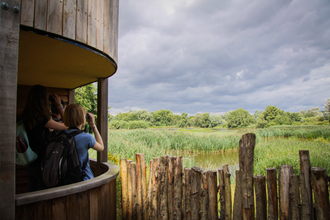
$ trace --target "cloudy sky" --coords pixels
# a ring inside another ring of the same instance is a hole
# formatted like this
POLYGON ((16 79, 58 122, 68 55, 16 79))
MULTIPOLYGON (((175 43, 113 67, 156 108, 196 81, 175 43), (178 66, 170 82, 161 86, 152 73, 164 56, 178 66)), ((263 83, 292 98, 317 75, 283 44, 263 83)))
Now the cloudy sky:
POLYGON ((120 112, 145 109, 149 112, 164 109, 169 110, 176 114, 184 112, 193 115, 200 113, 222 114, 227 111, 242 108, 253 114, 257 110, 263 110, 269 105, 274 105, 281 109, 292 112, 318 107, 322 110, 326 101, 330 96, 330 0, 324 0, 180 0, 120 0, 119 15, 119 53, 118 72, 109 79, 109 104, 112 108, 110 113, 114 115, 120 112))

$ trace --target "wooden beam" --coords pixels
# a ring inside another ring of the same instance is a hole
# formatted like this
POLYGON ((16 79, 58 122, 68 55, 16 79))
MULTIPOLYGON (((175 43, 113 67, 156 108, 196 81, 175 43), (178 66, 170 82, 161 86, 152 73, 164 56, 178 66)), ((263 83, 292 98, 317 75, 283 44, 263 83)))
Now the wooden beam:
POLYGON ((74 104, 75 102, 75 89, 71 89, 73 90, 69 90, 68 100, 68 104, 74 104))
POLYGON ((102 152, 98 152, 97 159, 98 162, 107 162, 108 142, 108 79, 99 79, 98 82, 98 101, 97 110, 98 108, 97 115, 97 126, 103 141, 104 145, 104 149, 102 152))
POLYGON ((17 84, 18 49, 19 35, 19 28, 20 14, 12 11, 14 7, 20 7, 20 0, 7 0, 8 10, 0 8, 0 69, 0 114, 3 116, 1 120, 0 133, 0 187, 1 191, 0 202, 0 211, 2 219, 15 219, 15 145, 16 106, 17 84))

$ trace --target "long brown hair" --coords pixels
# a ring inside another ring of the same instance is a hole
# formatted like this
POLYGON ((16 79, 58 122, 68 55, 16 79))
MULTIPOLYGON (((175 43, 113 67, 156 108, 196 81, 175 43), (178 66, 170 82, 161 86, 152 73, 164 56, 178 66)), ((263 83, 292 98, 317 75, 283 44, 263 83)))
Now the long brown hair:
POLYGON ((49 118, 50 118, 50 113, 48 97, 48 90, 43 86, 39 85, 36 85, 32 86, 29 92, 27 102, 23 111, 18 117, 17 119, 17 123, 19 124, 23 123, 26 128, 29 129, 33 129, 38 123, 42 122, 42 121, 44 117, 49 118))

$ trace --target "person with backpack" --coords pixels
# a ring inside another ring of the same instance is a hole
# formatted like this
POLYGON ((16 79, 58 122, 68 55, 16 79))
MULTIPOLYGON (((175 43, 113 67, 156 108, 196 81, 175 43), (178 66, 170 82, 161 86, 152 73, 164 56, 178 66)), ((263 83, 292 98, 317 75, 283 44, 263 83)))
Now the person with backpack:
MULTIPOLYGON (((33 162, 29 164, 27 168, 28 172, 28 182, 29 186, 28 188, 29 192, 40 190, 49 188, 44 184, 42 177, 40 168, 43 152, 43 148, 47 146, 50 135, 49 129, 60 130, 65 130, 68 128, 62 123, 57 122, 52 119, 50 115, 49 101, 49 97, 47 89, 43 86, 39 85, 35 85, 31 87, 29 92, 27 102, 22 112, 17 119, 17 125, 24 124, 25 128, 31 149, 38 155, 38 158, 33 162)), ((55 94, 53 94, 54 103, 57 107, 62 115, 64 115, 60 97, 55 94)))
POLYGON ((94 175, 90 167, 89 159, 88 154, 88 150, 91 148, 97 151, 103 151, 104 147, 103 141, 101 136, 95 124, 95 116, 90 113, 86 113, 86 110, 78 104, 70 104, 65 109, 63 121, 65 125, 69 127, 69 129, 64 131, 69 134, 78 131, 80 133, 74 136, 75 144, 81 168, 84 174, 82 178, 85 181, 94 178, 94 175), (94 136, 90 134, 81 131, 86 123, 86 117, 87 121, 92 128, 94 132, 94 136))

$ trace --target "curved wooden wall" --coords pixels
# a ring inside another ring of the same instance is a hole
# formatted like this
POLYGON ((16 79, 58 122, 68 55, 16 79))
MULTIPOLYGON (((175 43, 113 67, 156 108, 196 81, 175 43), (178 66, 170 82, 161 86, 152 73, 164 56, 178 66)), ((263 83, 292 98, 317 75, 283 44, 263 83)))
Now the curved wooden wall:
POLYGON ((119 0, 21 0, 21 19, 20 24, 26 26, 62 36, 85 44, 101 51, 105 53, 118 63, 118 12, 119 0))
MULTIPOLYGON (((119 167, 110 163, 101 163, 101 171, 103 174, 95 178, 90 180, 68 185, 29 193, 17 194, 15 200, 16 206, 15 219, 54 219, 97 219, 101 220, 106 219, 116 219, 116 179, 119 173, 119 167)), ((91 167, 95 167, 97 162, 91 160, 91 167)))

